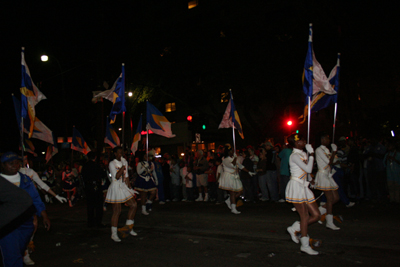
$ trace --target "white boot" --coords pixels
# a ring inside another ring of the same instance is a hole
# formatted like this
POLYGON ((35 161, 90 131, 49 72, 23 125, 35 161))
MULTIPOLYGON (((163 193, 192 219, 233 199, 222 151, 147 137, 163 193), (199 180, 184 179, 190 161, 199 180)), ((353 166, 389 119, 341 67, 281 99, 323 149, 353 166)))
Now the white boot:
POLYGON ((146 206, 144 205, 142 205, 142 214, 145 215, 149 215, 149 214, 146 210, 146 206))
MULTIPOLYGON (((320 212, 320 214, 321 216, 325 214, 326 214, 326 208, 325 208, 321 206, 318 207, 320 208, 318 208, 320 212)), ((318 222, 319 224, 323 224, 323 223, 320 219, 318 222)))
POLYGON ((293 242, 298 243, 299 243, 299 239, 295 233, 300 231, 300 223, 301 222, 297 221, 293 223, 293 225, 288 227, 287 230, 291 237, 293 241, 293 242))
POLYGON ((25 265, 34 265, 35 263, 30 257, 28 250, 25 251, 25 256, 23 257, 23 261, 25 265))
POLYGON ((332 230, 340 230, 340 228, 336 226, 333 222, 333 215, 331 214, 327 214, 326 217, 326 228, 328 228, 332 230))
POLYGON ((230 197, 228 197, 225 201, 225 202, 229 209, 231 209, 231 204, 230 197))
POLYGON ((309 244, 309 236, 305 236, 307 237, 302 237, 300 238, 301 246, 300 250, 310 255, 318 255, 319 253, 319 252, 312 249, 309 244))
POLYGON ((203 198, 201 193, 200 192, 199 197, 194 201, 200 202, 198 201, 203 201, 203 198))
POLYGON ((205 193, 204 202, 207 202, 209 200, 208 193, 205 193))
POLYGON ((231 212, 235 214, 239 214, 242 212, 237 211, 236 206, 236 204, 231 204, 231 212))
POLYGON ((116 242, 121 242, 121 240, 118 236, 117 231, 117 227, 111 227, 111 233, 112 231, 111 239, 115 241, 116 242))

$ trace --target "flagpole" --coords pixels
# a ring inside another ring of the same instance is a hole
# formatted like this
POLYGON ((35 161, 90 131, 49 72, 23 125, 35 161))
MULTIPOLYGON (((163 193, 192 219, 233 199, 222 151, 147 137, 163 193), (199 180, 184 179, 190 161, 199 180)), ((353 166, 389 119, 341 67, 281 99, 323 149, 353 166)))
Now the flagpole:
MULTIPOLYGON (((235 134, 234 118, 234 116, 232 116, 232 126, 233 140, 233 144, 234 152, 236 155, 236 149, 235 134)), ((230 90, 229 88, 231 99, 233 102, 233 96, 231 88, 230 90)), ((232 109, 232 103, 231 105, 231 111, 232 109)))
MULTIPOLYGON (((71 168, 72 170, 73 162, 73 154, 72 143, 73 139, 72 141, 73 137, 72 135, 71 144, 71 168)), ((74 130, 75 126, 75 124, 73 127, 74 130)), ((68 141, 68 136, 67 138, 67 143, 68 141)), ((73 132, 74 134, 74 131, 73 132)))
POLYGON ((307 144, 311 143, 309 142, 310 140, 309 141, 310 137, 310 128, 311 112, 311 98, 312 97, 308 96, 308 124, 307 139, 307 144))
POLYGON ((337 108, 337 103, 335 103, 334 111, 334 115, 333 128, 332 143, 334 143, 335 137, 336 122, 337 108))
POLYGON ((25 148, 24 146, 23 131, 24 127, 23 129, 24 125, 24 119, 21 115, 21 127, 20 134, 21 144, 22 162, 24 159, 24 152, 25 148))
MULTIPOLYGON (((333 129, 332 141, 334 144, 335 140, 335 136, 336 124, 337 108, 337 103, 338 95, 337 96, 336 94, 336 98, 334 110, 334 114, 333 129)), ((338 68, 340 66, 340 53, 338 53, 338 57, 337 64, 338 68)), ((337 73, 338 77, 337 79, 338 83, 338 87, 339 87, 339 77, 340 79, 339 73, 337 73)), ((337 89, 337 94, 338 94, 338 88, 337 89)), ((336 70, 339 71, 338 69, 336 70)))
POLYGON ((122 118, 123 116, 122 125, 122 146, 124 151, 125 147, 125 143, 124 140, 125 142, 124 138, 125 134, 124 135, 125 130, 124 132, 125 126, 124 128, 125 122, 125 111, 123 111, 122 118))

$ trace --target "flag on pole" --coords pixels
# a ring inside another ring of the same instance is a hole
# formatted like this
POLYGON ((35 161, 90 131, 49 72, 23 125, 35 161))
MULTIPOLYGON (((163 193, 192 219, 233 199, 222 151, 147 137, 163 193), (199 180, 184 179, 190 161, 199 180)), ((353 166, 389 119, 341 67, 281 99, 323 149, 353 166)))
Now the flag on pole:
POLYGON ((105 143, 110 145, 113 148, 120 145, 120 140, 117 133, 116 133, 114 129, 107 118, 106 133, 106 135, 104 141, 105 143))
POLYGON ((151 130, 156 134, 164 136, 168 138, 171 138, 176 136, 176 135, 172 133, 171 126, 171 124, 161 112, 154 106, 148 101, 147 102, 147 121, 146 128, 147 130, 151 130))
MULTIPOLYGON (((34 138, 39 139, 48 143, 53 144, 53 142, 52 131, 37 118, 39 117, 35 117, 33 131, 31 138, 34 138)), ((13 95, 12 94, 17 122, 19 128, 21 132, 21 105, 19 100, 13 95)), ((29 120, 24 120, 24 127, 23 131, 29 135, 29 130, 27 129, 30 129, 31 121, 29 120)))
POLYGON ((138 148, 138 144, 141 139, 142 125, 142 116, 141 114, 139 121, 136 132, 133 138, 133 141, 131 146, 131 150, 134 155, 138 148))
POLYGON ((71 149, 78 151, 85 154, 85 155, 89 152, 91 151, 87 144, 84 140, 83 137, 78 130, 74 127, 73 128, 73 134, 71 146, 71 149))
POLYGON ((22 101, 21 115, 24 119, 30 121, 30 126, 28 130, 28 137, 31 138, 33 134, 36 114, 35 113, 35 105, 42 100, 47 98, 39 90, 35 85, 31 77, 29 69, 25 61, 24 52, 24 48, 22 48, 21 57, 21 73, 22 75, 20 91, 21 93, 21 103, 22 101))
POLYGON ((110 116, 110 124, 114 123, 116 119, 116 115, 126 111, 125 102, 125 73, 124 62, 122 65, 122 72, 115 82, 111 89, 107 90, 104 91, 98 94, 93 97, 92 102, 96 103, 99 98, 104 98, 114 103, 110 113, 109 118, 110 116))
MULTIPOLYGON (((327 79, 329 83, 329 85, 331 89, 330 91, 334 91, 334 94, 329 94, 325 91, 319 91, 312 96, 311 105, 311 112, 316 112, 321 110, 335 103, 337 103, 337 94, 339 87, 339 82, 340 60, 340 54, 338 54, 337 64, 332 70, 328 78, 327 79)), ((307 104, 304 109, 304 114, 298 118, 303 118, 303 121, 300 122, 300 124, 304 123, 307 117, 308 104, 307 104)))
POLYGON ((57 141, 53 133, 53 145, 48 145, 45 158, 47 164, 48 162, 54 155, 58 153, 58 150, 57 141))
POLYGON ((237 129, 239 134, 243 140, 244 138, 243 130, 240 119, 234 104, 233 99, 232 92, 230 92, 230 99, 224 114, 221 122, 219 126, 219 130, 221 128, 231 128, 233 127, 237 129))
MULTIPOLYGON (((27 134, 24 134, 23 138, 24 152, 27 152, 33 154, 36 158, 37 156, 37 154, 35 152, 35 148, 31 140, 29 139, 27 134)), ((22 150, 21 146, 19 146, 19 149, 22 150)))
POLYGON ((308 48, 305 62, 304 67, 302 81, 303 79, 303 90, 304 94, 308 97, 312 97, 313 91, 313 56, 312 35, 312 24, 310 24, 309 27, 309 33, 308 48))

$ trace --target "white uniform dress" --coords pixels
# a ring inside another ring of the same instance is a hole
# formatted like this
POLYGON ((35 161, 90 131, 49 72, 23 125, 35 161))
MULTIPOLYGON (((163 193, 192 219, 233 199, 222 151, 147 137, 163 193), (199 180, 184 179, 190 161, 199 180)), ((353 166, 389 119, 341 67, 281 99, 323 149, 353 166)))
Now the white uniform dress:
POLYGON ((239 192, 243 190, 242 182, 241 181, 239 175, 239 169, 243 169, 245 167, 237 162, 235 167, 232 163, 234 159, 233 157, 225 157, 222 162, 223 166, 223 170, 224 170, 219 180, 219 188, 230 191, 239 192))
POLYGON ((315 202, 315 198, 313 193, 308 187, 309 183, 307 180, 307 174, 312 172, 314 159, 311 155, 307 163, 307 155, 304 151, 294 148, 291 155, 289 159, 289 164, 291 176, 289 181, 286 187, 286 191, 285 193, 286 197, 286 201, 290 203, 311 203, 315 202))
POLYGON ((106 198, 104 202, 113 203, 123 203, 134 197, 135 190, 129 188, 124 181, 124 177, 129 177, 127 170, 128 164, 125 159, 121 157, 121 162, 115 159, 109 163, 109 167, 110 173, 112 177, 112 181, 108 189, 106 198), (124 172, 118 180, 116 179, 116 175, 122 166, 126 167, 124 172))
POLYGON ((322 145, 321 146, 317 148, 315 154, 318 167, 318 173, 317 171, 315 182, 316 180, 316 189, 324 191, 328 191, 337 190, 338 186, 332 177, 335 172, 335 170, 331 170, 329 163, 331 155, 331 154, 328 148, 322 145))
POLYGON ((23 167, 25 168, 20 168, 19 172, 20 172, 26 175, 32 179, 39 187, 40 188, 46 191, 46 192, 49 191, 50 187, 40 179, 38 175, 33 169, 27 168, 23 167))

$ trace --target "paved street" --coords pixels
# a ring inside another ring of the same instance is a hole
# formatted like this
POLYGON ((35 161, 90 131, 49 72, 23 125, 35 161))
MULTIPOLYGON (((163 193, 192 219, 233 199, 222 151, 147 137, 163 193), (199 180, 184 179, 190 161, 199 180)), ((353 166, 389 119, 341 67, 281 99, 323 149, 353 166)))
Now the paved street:
MULTIPOLYGON (((310 235, 323 241, 319 256, 309 256, 299 252, 300 246, 292 242, 285 228, 298 218, 297 214, 291 211, 289 204, 260 202, 256 204, 248 203, 238 209, 243 213, 239 215, 232 215, 225 205, 216 205, 212 203, 199 203, 171 202, 164 205, 155 204, 150 216, 145 216, 138 212, 135 219, 135 229, 138 233, 137 237, 129 236, 120 243, 116 243, 110 239, 110 228, 100 229, 87 229, 86 224, 86 210, 85 200, 81 200, 73 209, 66 205, 56 204, 47 205, 49 216, 52 222, 52 230, 47 233, 41 224, 35 238, 36 251, 31 255, 37 266, 97 266, 210 266, 376 266, 392 266, 400 263, 400 238, 399 229, 400 207, 392 204, 380 204, 372 202, 364 202, 352 208, 347 208, 340 202, 335 207, 335 213, 343 216, 345 222, 336 224, 341 227, 340 231, 327 230, 323 225, 315 224, 309 228, 310 235)), ((125 223, 127 210, 124 206, 120 221, 120 227, 125 223)), ((104 215, 104 223, 110 224, 111 208, 104 215)))

